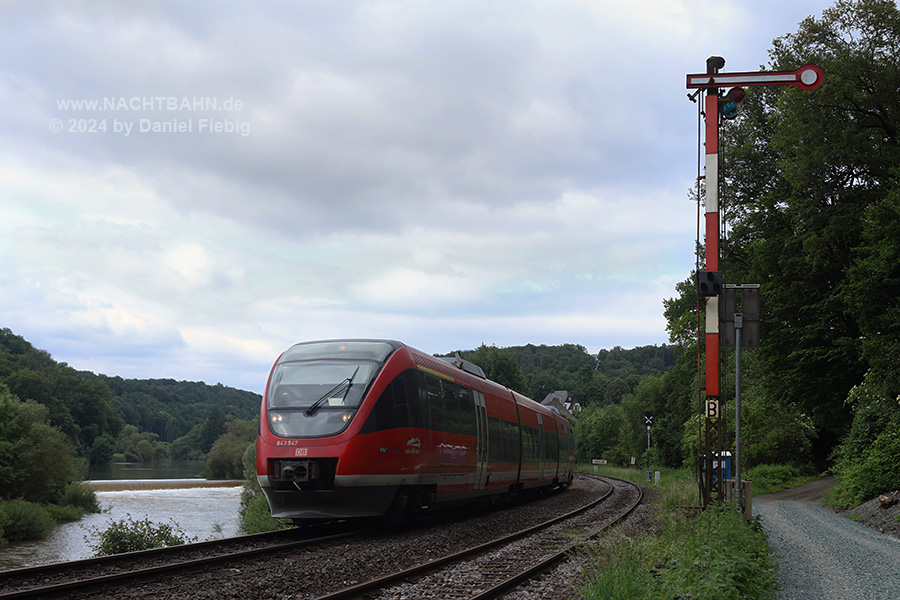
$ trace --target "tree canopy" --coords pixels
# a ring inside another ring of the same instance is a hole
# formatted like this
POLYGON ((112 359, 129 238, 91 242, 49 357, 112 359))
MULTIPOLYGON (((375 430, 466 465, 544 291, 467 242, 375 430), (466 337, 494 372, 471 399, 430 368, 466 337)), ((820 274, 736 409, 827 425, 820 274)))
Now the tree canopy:
POLYGON ((776 39, 770 52, 772 70, 792 70, 806 63, 815 63, 825 71, 824 83, 815 92, 788 87, 749 88, 740 117, 723 130, 724 195, 730 231, 725 262, 728 282, 762 284, 761 355, 767 390, 781 402, 794 403, 813 418, 818 433, 816 451, 822 455, 846 432, 851 408, 845 401, 850 390, 859 383, 870 365, 896 385, 900 331, 900 253, 900 188, 897 181, 900 174, 900 110, 896 95, 900 85, 900 20, 895 2, 883 0, 838 1, 819 18, 807 17, 795 33, 776 39))

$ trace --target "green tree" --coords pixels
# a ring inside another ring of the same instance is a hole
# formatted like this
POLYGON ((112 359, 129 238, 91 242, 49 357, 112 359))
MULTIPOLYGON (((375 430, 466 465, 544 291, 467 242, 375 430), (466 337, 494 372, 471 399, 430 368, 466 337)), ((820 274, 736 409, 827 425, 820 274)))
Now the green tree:
POLYGON ((0 385, 0 498, 21 498, 30 502, 47 503, 57 502, 61 499, 68 484, 78 478, 74 457, 74 447, 70 440, 60 431, 49 424, 49 411, 46 407, 32 400, 21 402, 4 386, 0 385))
POLYGON ((115 451, 115 439, 107 433, 95 438, 88 455, 88 457, 91 463, 101 465, 110 463, 115 451))
POLYGON ((891 243, 883 244, 883 236, 893 230, 890 198, 898 187, 900 156, 900 115, 895 96, 900 80, 900 20, 895 2, 884 0, 838 1, 819 18, 805 18, 796 33, 776 39, 770 52, 772 70, 792 70, 806 63, 817 63, 825 72, 823 85, 813 92, 792 88, 750 88, 742 115, 723 131, 726 212, 734 230, 729 237, 729 280, 762 284, 761 357, 769 396, 796 405, 812 418, 817 431, 813 452, 821 461, 845 431, 851 415, 844 399, 868 368, 866 357, 879 356, 881 343, 874 332, 892 320, 879 317, 896 302, 896 287, 879 287, 876 280, 892 273, 892 266, 879 264, 880 259, 892 256, 891 243), (875 300, 871 314, 860 305, 871 299, 875 300), (858 294, 865 289, 865 302, 858 294))
POLYGON ((135 425, 125 425, 116 441, 116 452, 123 454, 128 462, 149 462, 166 457, 167 452, 164 444, 158 442, 158 435, 150 432, 141 432, 135 425))
POLYGON ((595 405, 583 409, 579 415, 575 425, 576 451, 577 459, 581 462, 585 462, 595 459, 605 459, 611 463, 624 466, 627 460, 628 452, 621 443, 619 433, 623 423, 623 414, 622 407, 618 405, 600 406, 595 405))
POLYGON ((212 478, 224 478, 241 479, 244 475, 243 457, 249 444, 255 444, 258 428, 258 418, 252 421, 234 419, 227 424, 227 431, 213 445, 210 451, 205 470, 206 476, 212 478))
POLYGON ((483 369, 488 379, 492 380, 513 390, 521 393, 524 388, 524 377, 513 354, 506 350, 483 344, 474 351, 466 354, 466 359, 479 366, 483 369))
POLYGON ((201 443, 201 450, 205 453, 209 452, 215 442, 226 430, 226 424, 224 414, 220 408, 214 406, 202 428, 200 437, 201 443))

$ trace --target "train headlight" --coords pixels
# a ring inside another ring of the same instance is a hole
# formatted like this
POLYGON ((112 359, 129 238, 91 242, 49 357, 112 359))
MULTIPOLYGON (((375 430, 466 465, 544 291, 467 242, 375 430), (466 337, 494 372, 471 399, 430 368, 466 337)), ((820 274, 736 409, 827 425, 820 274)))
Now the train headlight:
POLYGON ((352 416, 352 413, 344 413, 342 416, 343 422, 345 423, 349 421, 352 416))
POLYGON ((283 420, 283 416, 279 414, 271 414, 270 417, 272 423, 281 423, 283 420))

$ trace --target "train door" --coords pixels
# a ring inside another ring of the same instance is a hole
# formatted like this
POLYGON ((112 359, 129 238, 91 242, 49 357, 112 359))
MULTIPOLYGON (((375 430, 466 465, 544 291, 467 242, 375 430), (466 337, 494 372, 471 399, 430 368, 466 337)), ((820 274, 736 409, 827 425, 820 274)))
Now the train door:
POLYGON ((539 444, 536 450, 540 461, 539 480, 541 483, 544 479, 545 459, 545 452, 546 436, 541 412, 537 414, 539 437, 539 444))
POLYGON ((488 428, 485 399, 482 392, 474 390, 474 399, 476 418, 477 445, 474 489, 479 490, 484 489, 487 485, 489 474, 487 467, 489 438, 488 440, 488 428))

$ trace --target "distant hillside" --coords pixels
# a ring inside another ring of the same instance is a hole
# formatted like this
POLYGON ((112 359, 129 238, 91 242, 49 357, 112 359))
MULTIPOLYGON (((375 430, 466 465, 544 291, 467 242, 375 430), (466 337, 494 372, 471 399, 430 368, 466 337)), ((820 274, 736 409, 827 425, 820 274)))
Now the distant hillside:
POLYGON ((170 442, 186 434, 195 426, 204 422, 215 409, 224 415, 251 421, 259 412, 261 396, 255 393, 236 389, 219 384, 209 385, 202 382, 176 381, 172 379, 154 379, 142 380, 100 375, 113 394, 113 405, 126 423, 136 425, 140 430, 156 433, 161 441, 170 442))
POLYGON ((136 380, 81 371, 54 360, 48 351, 36 349, 30 342, 6 328, 0 328, 0 384, 6 385, 13 394, 22 401, 33 400, 48 407, 50 424, 58 428, 75 442, 78 452, 84 456, 97 437, 107 434, 115 438, 127 423, 143 431, 156 433, 160 440, 170 442, 187 433, 196 426, 203 424, 216 408, 219 415, 251 420, 257 415, 261 399, 260 395, 226 386, 166 379, 136 380))
POLYGON ((552 391, 567 390, 584 405, 618 403, 624 395, 633 392, 642 377, 665 374, 675 366, 678 350, 676 346, 644 346, 626 350, 618 346, 610 350, 600 350, 597 355, 589 353, 585 347, 577 344, 565 344, 553 346, 530 344, 503 348, 483 345, 475 350, 459 351, 462 357, 482 367, 489 378, 539 401, 552 391))

